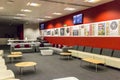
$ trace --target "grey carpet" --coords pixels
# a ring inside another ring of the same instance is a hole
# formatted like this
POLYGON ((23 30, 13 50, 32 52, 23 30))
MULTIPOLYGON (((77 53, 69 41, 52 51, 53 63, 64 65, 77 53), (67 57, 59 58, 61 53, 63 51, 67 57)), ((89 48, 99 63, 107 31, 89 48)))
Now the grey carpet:
POLYGON ((16 62, 10 63, 8 58, 4 58, 6 59, 6 63, 8 67, 8 69, 14 70, 13 71, 15 74, 16 78, 20 78, 22 80, 51 80, 57 78, 68 77, 72 76, 78 78, 80 80, 120 80, 120 70, 108 67, 103 67, 105 66, 101 65, 98 67, 98 72, 95 72, 95 66, 91 64, 92 65, 88 65, 88 63, 84 62, 83 62, 82 66, 80 66, 80 62, 81 60, 73 58, 72 60, 67 60, 63 58, 62 59, 59 55, 47 56, 42 56, 38 53, 27 53, 23 54, 23 59, 22 57, 21 61, 32 61, 37 62, 37 70, 35 73, 33 67, 25 68, 24 67, 24 71, 22 75, 19 72, 19 68, 15 67, 15 63, 19 62, 17 61, 19 60, 14 61, 16 62))

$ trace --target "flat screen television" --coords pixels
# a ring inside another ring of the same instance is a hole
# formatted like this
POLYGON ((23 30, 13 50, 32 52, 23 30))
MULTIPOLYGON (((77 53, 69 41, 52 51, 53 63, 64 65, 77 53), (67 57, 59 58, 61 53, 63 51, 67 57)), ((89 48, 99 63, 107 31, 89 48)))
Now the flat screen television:
POLYGON ((74 15, 73 18, 73 24, 82 24, 83 22, 83 14, 76 14, 78 15, 74 15))
POLYGON ((40 30, 46 29, 45 28, 45 24, 43 23, 41 24, 40 25, 40 30))

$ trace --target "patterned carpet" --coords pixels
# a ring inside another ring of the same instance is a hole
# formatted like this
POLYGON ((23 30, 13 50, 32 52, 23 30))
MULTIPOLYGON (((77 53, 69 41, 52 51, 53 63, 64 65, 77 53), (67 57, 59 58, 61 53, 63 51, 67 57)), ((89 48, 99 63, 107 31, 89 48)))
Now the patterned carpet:
MULTIPOLYGON (((75 77, 79 79, 80 80, 120 80, 120 75, 119 77, 120 71, 120 70, 108 67, 103 67, 105 66, 101 65, 98 67, 98 72, 95 72, 95 65, 91 64, 89 66, 87 62, 83 62, 83 63, 80 67, 80 64, 81 60, 79 59, 74 58, 69 60, 65 59, 66 58, 59 55, 45 56, 41 56, 40 53, 24 53, 22 59, 15 59, 13 63, 11 63, 7 57, 5 57, 6 63, 8 67, 8 69, 9 69, 13 70, 14 74, 15 72, 16 78, 20 78, 22 80, 50 80, 58 78, 67 77, 75 77), (19 68, 15 67, 15 63, 19 62, 20 61, 33 61, 37 63, 37 67, 36 65, 37 71, 35 72, 33 67, 23 68, 23 72, 22 76, 19 72, 19 68)), ((7 56, 8 53, 9 52, 5 52, 7 56)))

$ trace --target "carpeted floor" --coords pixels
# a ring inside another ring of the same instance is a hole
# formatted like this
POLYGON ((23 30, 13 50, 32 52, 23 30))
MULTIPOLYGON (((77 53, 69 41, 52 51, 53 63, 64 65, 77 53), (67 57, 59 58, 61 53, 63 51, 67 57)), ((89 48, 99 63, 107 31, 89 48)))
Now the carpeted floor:
POLYGON ((84 62, 83 63, 80 67, 80 62, 81 60, 73 58, 74 59, 67 60, 65 59, 60 57, 60 55, 46 56, 41 56, 40 53, 25 53, 24 52, 23 57, 20 61, 32 61, 37 62, 37 67, 36 65, 37 71, 35 72, 33 67, 26 68, 22 69, 24 70, 22 76, 19 72, 19 68, 15 67, 15 63, 19 62, 18 61, 12 62, 14 63, 10 63, 8 58, 5 57, 7 66, 9 67, 7 68, 13 70, 14 74, 15 72, 16 78, 20 78, 22 80, 51 80, 57 78, 68 77, 72 76, 78 78, 80 80, 120 80, 120 70, 108 67, 104 67, 103 65, 100 65, 98 69, 98 72, 95 72, 95 65, 88 65, 88 63, 84 62))

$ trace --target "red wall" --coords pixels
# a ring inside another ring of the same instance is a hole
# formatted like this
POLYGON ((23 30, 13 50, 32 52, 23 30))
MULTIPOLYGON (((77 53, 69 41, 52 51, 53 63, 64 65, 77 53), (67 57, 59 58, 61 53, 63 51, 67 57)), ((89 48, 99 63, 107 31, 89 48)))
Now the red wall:
MULTIPOLYGON (((61 18, 56 19, 48 22, 46 22, 47 26, 47 28, 54 28, 63 27, 64 24, 67 24, 68 26, 72 26, 73 24, 72 16, 79 13, 83 13, 84 17, 83 19, 83 23, 87 23, 96 22, 109 20, 116 19, 120 19, 120 15, 119 14, 120 12, 119 5, 120 7, 119 0, 115 0, 115 1, 105 4, 95 7, 93 7, 93 8, 82 11, 66 16, 65 16, 61 18)), ((46 38, 49 42, 58 44, 71 45, 69 46, 74 45, 82 45, 86 46, 99 47, 103 48, 118 49, 120 50, 119 43, 120 45, 120 37, 45 37, 45 40, 46 38)))

